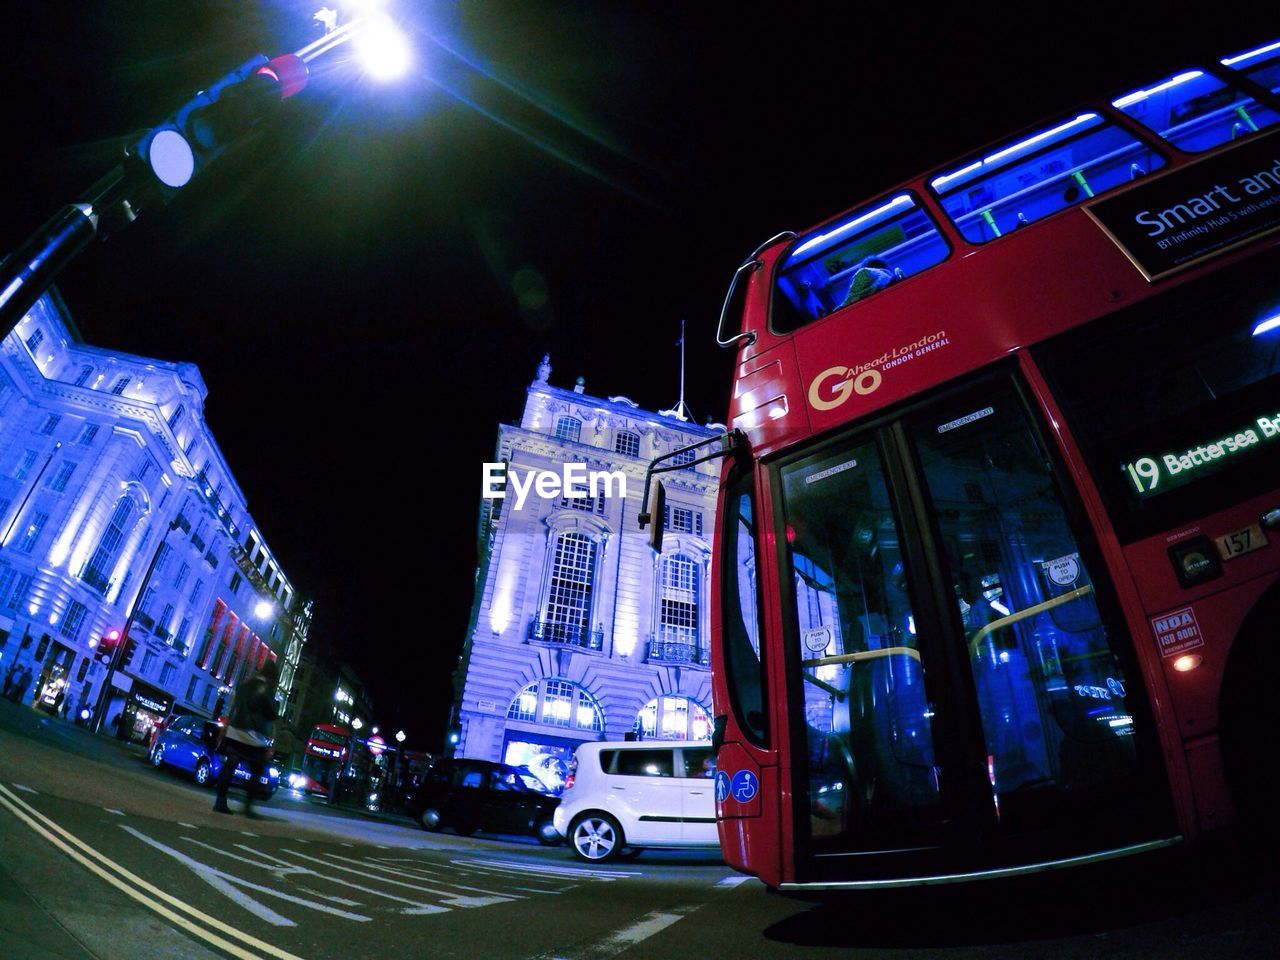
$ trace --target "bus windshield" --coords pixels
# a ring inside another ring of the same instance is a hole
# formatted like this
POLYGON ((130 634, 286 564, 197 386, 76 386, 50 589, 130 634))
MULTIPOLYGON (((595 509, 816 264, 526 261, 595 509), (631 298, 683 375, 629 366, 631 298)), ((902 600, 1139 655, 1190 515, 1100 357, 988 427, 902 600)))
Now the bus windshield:
POLYGON ((1132 537, 1167 527, 1268 486, 1280 459, 1280 288, 1274 279, 1280 269, 1280 258, 1273 253, 1231 278, 1216 273, 1170 295, 1096 322, 1051 341, 1040 351, 1040 360, 1109 501, 1117 528, 1132 537))

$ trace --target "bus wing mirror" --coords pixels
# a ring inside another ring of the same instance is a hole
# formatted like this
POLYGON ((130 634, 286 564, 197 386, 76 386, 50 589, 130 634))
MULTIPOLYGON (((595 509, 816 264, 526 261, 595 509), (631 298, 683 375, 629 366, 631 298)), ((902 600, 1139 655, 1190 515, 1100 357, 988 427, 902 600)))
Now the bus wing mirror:
POLYGON ((653 494, 650 518, 649 544, 655 553, 661 554, 665 527, 666 503, 665 485, 661 481, 657 481, 653 494))

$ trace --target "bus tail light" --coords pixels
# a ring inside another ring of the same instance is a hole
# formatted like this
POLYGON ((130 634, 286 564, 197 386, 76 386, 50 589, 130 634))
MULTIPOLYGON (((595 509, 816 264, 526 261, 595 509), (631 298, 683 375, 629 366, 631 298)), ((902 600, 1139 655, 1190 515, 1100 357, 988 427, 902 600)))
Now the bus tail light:
POLYGON ((1172 664, 1174 670, 1185 673, 1194 670, 1203 663, 1203 656, 1195 654, 1188 654, 1177 657, 1172 664))

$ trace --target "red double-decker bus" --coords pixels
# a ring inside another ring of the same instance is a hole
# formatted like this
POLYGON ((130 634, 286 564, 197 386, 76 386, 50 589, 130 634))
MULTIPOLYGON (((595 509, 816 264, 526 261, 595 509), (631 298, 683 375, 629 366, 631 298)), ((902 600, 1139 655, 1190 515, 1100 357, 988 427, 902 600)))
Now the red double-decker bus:
POLYGON ((1280 277, 1280 43, 1205 62, 1049 121, 926 175, 803 233, 775 236, 741 265, 726 301, 719 339, 738 351, 730 416, 738 451, 723 475, 714 570, 713 659, 720 838, 728 862, 780 889, 827 889, 1003 876, 1154 850, 1255 813, 1277 791, 1273 716, 1265 710, 1280 671, 1280 277))
POLYGON ((305 745, 301 769, 290 774, 289 783, 290 788, 328 798, 333 786, 341 775, 350 755, 351 743, 351 731, 345 727, 329 724, 316 724, 305 745))

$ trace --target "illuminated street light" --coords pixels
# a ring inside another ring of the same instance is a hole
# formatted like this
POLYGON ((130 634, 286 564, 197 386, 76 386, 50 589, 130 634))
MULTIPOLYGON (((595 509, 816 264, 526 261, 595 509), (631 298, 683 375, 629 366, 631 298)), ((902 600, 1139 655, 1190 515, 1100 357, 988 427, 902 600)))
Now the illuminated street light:
POLYGON ((395 734, 395 738, 398 743, 402 743, 406 740, 406 735, 404 731, 400 730, 395 734))
POLYGON ((358 716, 352 720, 352 726, 354 730, 359 731, 364 725, 362 720, 358 716))
POLYGON ((362 67, 373 79, 384 82, 399 78, 407 72, 411 63, 410 48, 404 35, 387 16, 378 16, 366 22, 356 35, 354 41, 362 67))
POLYGON ((275 613, 275 605, 269 601, 265 600, 259 600, 255 606, 254 611, 254 615, 260 620, 266 620, 272 617, 275 613))
POLYGON ((0 339, 4 338, 52 284, 62 269, 94 239, 106 239, 131 223, 144 208, 169 201, 228 148, 238 146, 279 104, 303 90, 309 81, 311 63, 350 41, 355 41, 361 61, 376 79, 387 80, 403 74, 412 62, 408 42, 384 14, 357 15, 352 21, 337 27, 337 12, 325 9, 314 17, 327 28, 324 36, 296 52, 271 58, 256 56, 201 91, 169 117, 131 140, 124 160, 46 222, 9 256, 0 258, 0 339))

